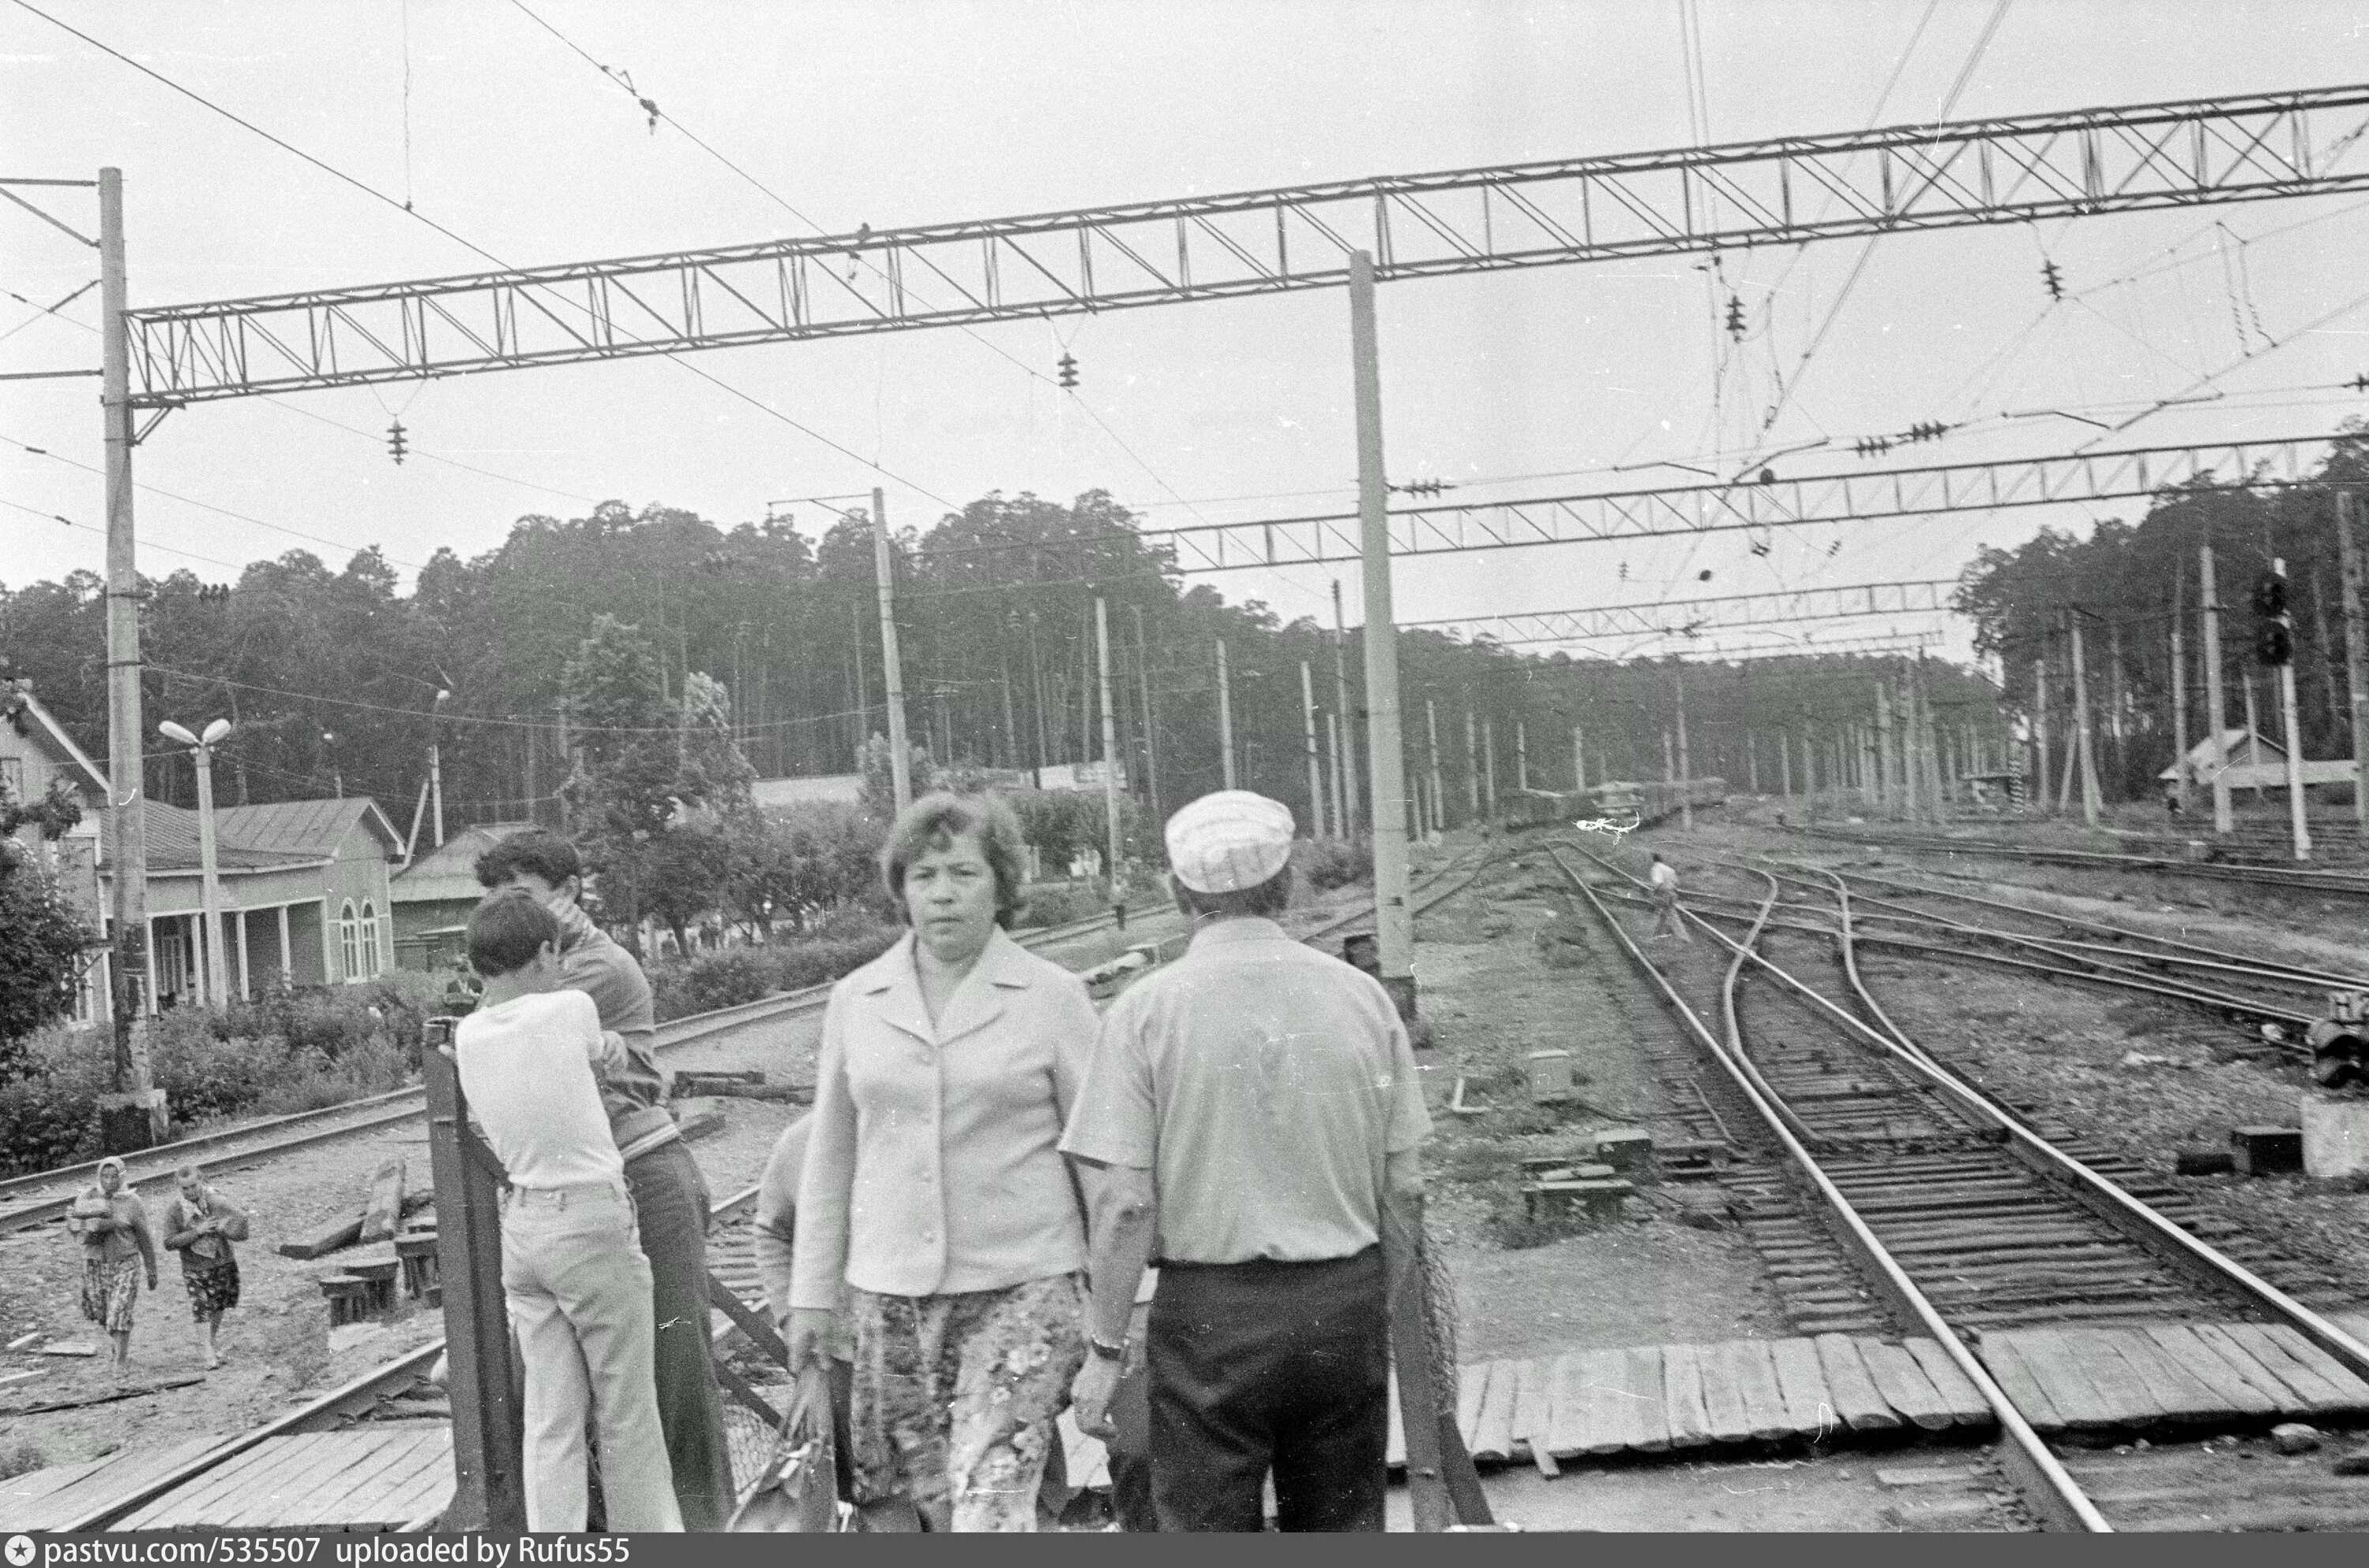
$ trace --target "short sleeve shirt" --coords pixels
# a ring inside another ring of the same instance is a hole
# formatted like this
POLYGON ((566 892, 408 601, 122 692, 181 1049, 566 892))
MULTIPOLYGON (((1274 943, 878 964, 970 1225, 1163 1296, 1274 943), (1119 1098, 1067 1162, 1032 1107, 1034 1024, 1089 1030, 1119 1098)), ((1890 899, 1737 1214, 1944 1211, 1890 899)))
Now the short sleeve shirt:
POLYGON ((1384 1155, 1413 1150, 1431 1126, 1407 1034, 1388 994, 1373 978, 1294 940, 1270 920, 1232 919, 1204 928, 1183 958, 1139 981, 1109 1006, 1061 1147, 1065 1152, 1109 1164, 1151 1170, 1158 1201, 1156 1262, 1222 1264, 1256 1260, 1312 1261, 1353 1255, 1377 1243, 1384 1155))

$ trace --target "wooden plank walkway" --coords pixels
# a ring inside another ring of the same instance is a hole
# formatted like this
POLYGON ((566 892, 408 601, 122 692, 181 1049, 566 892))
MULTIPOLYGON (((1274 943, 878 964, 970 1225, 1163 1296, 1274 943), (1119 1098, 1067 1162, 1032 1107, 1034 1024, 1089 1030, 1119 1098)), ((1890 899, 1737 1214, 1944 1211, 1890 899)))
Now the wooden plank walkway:
POLYGON ((115 1528, 124 1529, 290 1528, 349 1531, 385 1531, 444 1508, 454 1489, 451 1426, 439 1423, 360 1423, 341 1431, 300 1434, 267 1439, 173 1493, 142 1506, 115 1528))
POLYGON ((161 1475, 226 1440, 221 1436, 195 1437, 162 1449, 122 1449, 97 1459, 41 1469, 0 1482, 0 1520, 11 1530, 49 1531, 97 1507, 132 1494, 151 1478, 161 1475))
MULTIPOLYGON (((1683 1454, 1714 1445, 1803 1438, 1848 1443, 1854 1433, 1990 1431, 1996 1419, 1975 1387, 1936 1342, 1825 1334, 1816 1337, 1571 1352, 1534 1358, 1492 1360, 1461 1368, 1459 1425, 1477 1463, 1548 1462, 1626 1452, 1683 1454)), ((2369 1412, 2369 1385, 2289 1328, 2237 1323, 2061 1328, 1987 1332, 1974 1345, 1978 1357, 2039 1431, 2053 1433, 2353 1416, 2369 1412)), ((1391 1394, 1389 1463, 1403 1466, 1404 1448, 1395 1388, 1391 1394)), ((2369 1343, 2369 1314, 2328 1314, 2355 1337, 2369 1343)))

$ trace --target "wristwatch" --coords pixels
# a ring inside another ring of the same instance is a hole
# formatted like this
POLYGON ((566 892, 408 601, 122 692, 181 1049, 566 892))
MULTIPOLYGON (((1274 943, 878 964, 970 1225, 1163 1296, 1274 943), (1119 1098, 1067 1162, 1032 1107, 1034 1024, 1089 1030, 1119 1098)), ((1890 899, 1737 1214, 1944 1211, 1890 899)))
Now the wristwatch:
POLYGON ((1107 1361, 1123 1362, 1127 1355, 1128 1345, 1123 1340, 1116 1345, 1108 1344, 1090 1333, 1088 1338, 1091 1350, 1096 1357, 1107 1361))

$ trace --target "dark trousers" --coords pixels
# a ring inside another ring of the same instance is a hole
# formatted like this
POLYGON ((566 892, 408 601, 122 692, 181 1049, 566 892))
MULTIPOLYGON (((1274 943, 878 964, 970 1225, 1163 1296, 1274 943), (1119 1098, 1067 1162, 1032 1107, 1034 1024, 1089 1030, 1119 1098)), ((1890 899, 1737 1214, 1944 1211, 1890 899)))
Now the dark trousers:
POLYGON ((641 1245, 651 1265, 656 1329, 655 1376, 657 1398, 676 1494, 687 1531, 723 1530, 736 1502, 721 1398, 711 1358, 705 1238, 710 1208, 707 1186, 688 1148, 677 1139, 629 1162, 625 1172, 639 1219, 641 1245))
POLYGON ((1112 1400, 1108 1414, 1116 1431, 1105 1446, 1111 1486, 1111 1510, 1123 1531, 1153 1533, 1159 1527, 1152 1488, 1148 1377, 1145 1361, 1150 1305, 1142 1302, 1132 1309, 1129 1330, 1130 1350, 1124 1375, 1112 1400))
POLYGON ((1163 1264, 1148 1333, 1150 1448, 1157 1458, 1150 1482, 1162 1530, 1260 1531, 1262 1483, 1273 1470, 1279 1528, 1286 1530, 1380 1530, 1383 1527, 1388 1410, 1388 1333, 1384 1272, 1378 1246, 1346 1258, 1303 1263, 1256 1262, 1211 1265, 1163 1264))

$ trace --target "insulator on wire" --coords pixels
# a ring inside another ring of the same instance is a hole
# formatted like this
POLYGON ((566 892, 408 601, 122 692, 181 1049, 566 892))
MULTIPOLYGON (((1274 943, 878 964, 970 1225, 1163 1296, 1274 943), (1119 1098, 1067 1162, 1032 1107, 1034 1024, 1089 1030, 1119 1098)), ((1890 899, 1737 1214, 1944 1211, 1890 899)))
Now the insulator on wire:
POLYGON ((2044 259, 2042 270, 2043 279, 2052 301, 2061 301, 2065 293, 2060 269, 2052 259, 2044 259))
POLYGON ((1075 388, 1079 383, 1077 362, 1073 356, 1065 351, 1057 362, 1059 372, 1059 385, 1066 390, 1075 388))
POLYGON ((1726 309, 1725 327, 1731 336, 1739 341, 1746 335, 1745 311, 1739 295, 1731 293, 1726 309))
POLYGON ((406 431, 399 419, 395 418, 391 422, 388 437, 389 450, 394 462, 399 465, 404 463, 407 451, 406 431))

